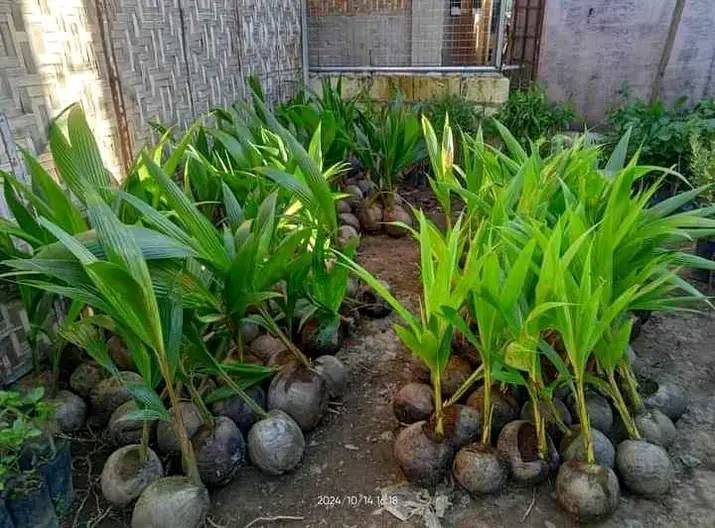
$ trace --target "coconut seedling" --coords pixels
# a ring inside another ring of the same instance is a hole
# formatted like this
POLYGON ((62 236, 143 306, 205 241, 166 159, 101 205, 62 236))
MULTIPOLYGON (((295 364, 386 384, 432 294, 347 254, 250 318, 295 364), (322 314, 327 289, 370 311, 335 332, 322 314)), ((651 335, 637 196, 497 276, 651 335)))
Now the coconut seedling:
POLYGON ((451 432, 446 419, 441 387, 442 377, 451 353, 453 326, 443 315, 444 308, 458 310, 463 305, 469 290, 469 286, 476 263, 469 257, 462 268, 460 262, 464 254, 466 240, 461 218, 443 234, 421 211, 416 213, 418 226, 414 233, 420 247, 420 271, 422 286, 422 296, 418 313, 414 313, 397 300, 381 282, 362 267, 349 259, 341 256, 341 263, 349 268, 389 304, 402 319, 404 325, 395 325, 395 331, 404 345, 429 368, 434 400, 434 419, 429 422, 417 422, 402 430, 395 442, 395 456, 408 479, 430 484, 438 482, 444 475, 453 454, 453 448, 449 439, 451 432))
POLYGON ((432 169, 432 173, 429 178, 431 188, 441 207, 444 214, 445 224, 449 226, 452 220, 452 206, 451 199, 452 193, 460 184, 455 174, 460 168, 454 165, 454 142, 453 133, 449 123, 449 116, 445 116, 441 145, 428 118, 423 114, 421 121, 424 138, 432 169))
MULTIPOLYGON (((318 239, 312 253, 311 275, 307 283, 306 292, 310 305, 302 315, 303 324, 301 333, 303 346, 308 353, 314 356, 333 355, 341 348, 344 331, 343 318, 341 310, 348 286, 349 271, 346 267, 337 265, 334 259, 329 259, 325 243, 318 239)), ((348 259, 354 257, 356 246, 354 242, 341 249, 348 259)))
POLYGON ((5 516, 9 527, 30 528, 37 526, 59 527, 54 502, 63 497, 56 496, 57 491, 49 488, 39 457, 47 446, 52 457, 56 447, 51 435, 47 430, 47 419, 50 414, 50 409, 42 400, 44 390, 40 387, 31 390, 24 394, 8 391, 0 391, 0 493, 4 498, 5 516))
MULTIPOLYGON (((368 232, 376 232, 382 230, 381 222, 411 224, 411 217, 403 207, 395 191, 403 172, 412 165, 421 161, 425 156, 421 138, 419 121, 415 113, 404 103, 402 95, 398 92, 388 104, 380 107, 372 105, 359 114, 355 127, 356 135, 355 154, 378 189, 376 194, 365 199, 359 212, 360 220, 364 230, 368 232)), ((401 226, 392 224, 387 233, 396 237, 407 233, 401 226)))
POLYGON ((562 507, 580 519, 595 518, 609 514, 616 508, 619 495, 618 480, 612 470, 596 463, 589 417, 586 406, 585 391, 588 361, 602 337, 633 297, 637 287, 629 288, 612 301, 606 302, 603 295, 604 284, 592 269, 594 245, 592 234, 585 226, 577 211, 572 211, 563 216, 552 229, 542 249, 544 255, 541 273, 552 279, 541 285, 536 296, 561 303, 551 311, 551 323, 558 332, 564 348, 572 378, 582 441, 585 454, 585 461, 571 460, 561 465, 556 481, 557 499, 562 507))

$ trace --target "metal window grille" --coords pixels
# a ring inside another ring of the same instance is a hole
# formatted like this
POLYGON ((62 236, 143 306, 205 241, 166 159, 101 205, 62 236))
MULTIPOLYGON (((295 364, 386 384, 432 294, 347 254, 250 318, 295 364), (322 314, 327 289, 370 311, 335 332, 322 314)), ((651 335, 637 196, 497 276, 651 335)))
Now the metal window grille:
POLYGON ((492 71, 501 68, 508 14, 513 0, 306 0, 306 41, 309 69, 314 72, 371 71, 409 72, 492 71))

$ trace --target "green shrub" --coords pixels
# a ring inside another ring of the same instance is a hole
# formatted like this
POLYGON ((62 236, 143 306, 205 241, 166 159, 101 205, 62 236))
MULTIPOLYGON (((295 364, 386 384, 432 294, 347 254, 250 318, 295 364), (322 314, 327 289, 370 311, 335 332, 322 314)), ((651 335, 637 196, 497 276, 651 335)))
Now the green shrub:
POLYGON ((447 115, 449 117, 449 121, 453 127, 458 129, 467 134, 473 134, 478 130, 481 123, 484 118, 484 112, 478 105, 462 96, 455 94, 449 94, 443 96, 434 98, 427 101, 422 104, 417 108, 418 112, 427 117, 436 130, 443 130, 447 115))
POLYGON ((707 140, 694 135, 690 139, 690 160, 691 182, 695 187, 699 187, 707 185, 712 186, 700 196, 705 201, 715 204, 715 139, 711 138, 707 140))
POLYGON ((507 101, 494 117, 507 128, 522 145, 526 145, 531 141, 536 142, 541 139, 548 140, 559 131, 567 128, 570 122, 574 120, 576 116, 572 108, 568 104, 549 102, 543 88, 536 84, 524 90, 515 90, 511 92, 507 101))
POLYGON ((691 108, 686 108, 686 98, 679 99, 671 108, 667 108, 663 102, 659 101, 652 103, 640 100, 629 100, 628 90, 624 90, 624 104, 609 113, 608 122, 611 130, 607 137, 607 143, 612 148, 630 127, 631 137, 628 154, 629 158, 640 148, 639 161, 644 164, 666 167, 673 167, 687 177, 693 173, 690 166, 691 138, 696 136, 706 143, 715 138, 715 100, 704 100, 691 108))

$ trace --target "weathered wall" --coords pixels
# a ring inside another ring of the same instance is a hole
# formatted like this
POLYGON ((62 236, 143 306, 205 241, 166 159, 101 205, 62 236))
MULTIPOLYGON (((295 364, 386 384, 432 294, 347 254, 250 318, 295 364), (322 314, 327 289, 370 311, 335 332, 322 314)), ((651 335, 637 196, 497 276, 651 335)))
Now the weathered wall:
MULTIPOLYGON (((146 139, 149 119, 184 126, 196 116, 214 106, 228 104, 245 95, 245 81, 249 75, 258 75, 271 98, 278 99, 291 95, 301 78, 301 0, 0 0, 0 111, 6 113, 15 139, 18 144, 42 155, 46 146, 47 121, 60 110, 74 101, 82 102, 103 148, 105 163, 116 173, 125 162, 121 151, 128 145, 135 153, 146 139)), ((7 167, 7 156, 0 144, 0 167, 7 167)))
MULTIPOLYGON (((484 73, 480 74, 367 74, 354 74, 338 76, 331 76, 331 82, 336 83, 340 77, 344 97, 351 97, 363 92, 376 101, 388 102, 398 89, 408 102, 419 102, 446 95, 459 95, 477 104, 488 114, 495 112, 508 98, 509 80, 501 74, 493 73, 484 73)), ((326 75, 310 75, 310 87, 319 94, 321 89, 321 81, 326 75)))
MULTIPOLYGON (((665 44, 676 0, 550 0, 546 5, 538 73, 538 78, 546 87, 550 96, 557 100, 572 100, 577 111, 594 124, 603 119, 610 105, 618 100, 618 90, 627 82, 634 97, 648 98, 665 44)), ((715 39, 712 34, 715 23, 715 7, 712 0, 686 0, 685 7, 662 83, 662 96, 669 104, 684 94, 692 101, 715 95, 715 39)))
POLYGON ((356 66, 363 65, 390 66, 410 64, 412 60, 411 42, 413 2, 419 4, 421 0, 380 0, 376 1, 358 0, 336 2, 332 0, 308 0, 308 15, 309 19, 308 36, 309 63, 313 66, 356 66))

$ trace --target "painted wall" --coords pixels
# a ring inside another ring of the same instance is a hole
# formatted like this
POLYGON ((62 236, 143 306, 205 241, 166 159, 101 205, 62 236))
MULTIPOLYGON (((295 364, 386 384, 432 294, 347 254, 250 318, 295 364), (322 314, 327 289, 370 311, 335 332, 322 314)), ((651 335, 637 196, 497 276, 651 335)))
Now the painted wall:
MULTIPOLYGON (((549 0, 546 4, 538 72, 538 80, 545 85, 550 96, 555 99, 572 101, 577 111, 593 124, 603 120, 609 107, 618 99, 618 91, 626 81, 634 97, 648 98, 664 47, 676 0, 549 0)), ((715 7, 712 0, 687 0, 662 85, 662 96, 669 104, 684 94, 692 101, 715 96, 715 39, 712 34, 715 23, 715 7)))

